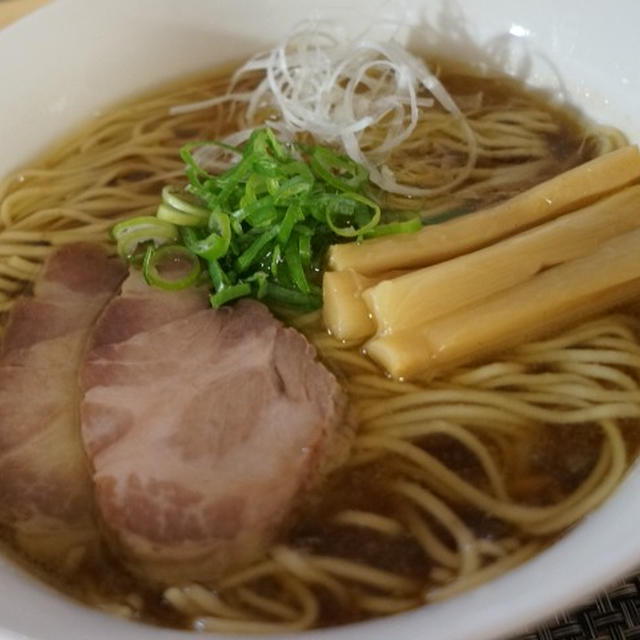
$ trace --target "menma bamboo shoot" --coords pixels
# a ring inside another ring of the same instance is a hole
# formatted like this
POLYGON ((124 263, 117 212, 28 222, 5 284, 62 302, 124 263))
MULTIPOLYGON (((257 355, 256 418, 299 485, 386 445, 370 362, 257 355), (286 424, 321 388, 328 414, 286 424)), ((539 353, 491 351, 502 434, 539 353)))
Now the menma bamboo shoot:
POLYGON ((409 377, 467 363, 541 337, 587 317, 604 311, 640 295, 640 229, 636 229, 606 242, 595 252, 552 268, 519 285, 498 293, 483 301, 419 326, 370 340, 366 345, 367 353, 396 378, 409 377))
POLYGON ((525 281, 543 270, 595 251, 603 242, 640 226, 640 185, 634 185, 584 208, 556 219, 477 251, 382 282, 364 292, 363 297, 376 323, 378 333, 391 333, 427 322, 479 301, 495 293, 525 281))
POLYGON ((359 243, 348 243, 331 246, 329 253, 329 266, 335 270, 352 268, 365 276, 391 270, 423 267, 467 253, 586 205, 635 181, 640 178, 640 155, 636 146, 627 146, 599 157, 552 178, 498 205, 439 224, 427 226, 417 232, 376 238, 359 243))
POLYGON ((377 280, 365 277, 350 269, 342 271, 325 271, 323 278, 323 314, 324 324, 335 338, 345 341, 361 341, 375 333, 375 324, 361 296, 363 291, 377 282, 377 280))
POLYGON ((360 342, 374 334, 376 329, 376 325, 367 307, 362 298, 362 293, 387 278, 394 278, 404 275, 406 271, 397 271, 381 274, 376 277, 366 277, 351 269, 341 271, 325 271, 323 278, 323 316, 324 324, 333 336, 340 340, 347 342, 360 342))

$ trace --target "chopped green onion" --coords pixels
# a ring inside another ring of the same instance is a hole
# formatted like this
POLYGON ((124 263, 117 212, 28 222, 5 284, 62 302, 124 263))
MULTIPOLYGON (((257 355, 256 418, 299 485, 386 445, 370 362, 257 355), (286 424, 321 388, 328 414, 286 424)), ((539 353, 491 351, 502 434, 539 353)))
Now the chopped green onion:
POLYGON ((420 217, 417 215, 409 219, 402 221, 392 222, 378 225, 373 229, 364 234, 367 238, 393 234, 406 233, 411 233, 417 231, 422 227, 422 223, 420 217))
POLYGON ((256 261, 260 253, 265 247, 279 232, 279 228, 276 226, 258 236, 252 243, 236 260, 236 265, 238 272, 243 273, 256 261))
POLYGON ((343 199, 342 204, 346 204, 344 200, 350 200, 354 202, 363 204, 367 207, 371 209, 372 213, 369 220, 365 223, 358 227, 354 227, 353 224, 344 227, 340 227, 334 222, 334 218, 341 214, 336 211, 334 207, 328 207, 326 220, 328 225, 336 235, 343 237, 353 237, 362 236, 373 230, 379 222, 381 215, 380 207, 372 200, 354 192, 347 192, 338 197, 343 199))
POLYGON ((381 208, 369 194, 367 172, 365 168, 331 149, 320 146, 295 145, 296 154, 278 140, 269 128, 255 129, 242 149, 219 143, 195 142, 185 145, 180 151, 189 183, 182 189, 168 185, 162 189, 162 199, 155 217, 143 216, 116 225, 113 229, 119 252, 133 262, 141 255, 138 247, 147 245, 142 271, 149 283, 165 289, 179 289, 206 281, 212 286, 211 305, 218 307, 240 297, 251 296, 277 306, 309 310, 321 307, 321 279, 324 256, 329 244, 355 238, 414 231, 421 225, 416 216, 409 220, 381 222, 381 208), (237 163, 219 175, 211 175, 199 166, 193 155, 195 148, 211 143, 239 156, 237 163), (189 269, 179 277, 171 277, 166 271, 185 264, 189 269))
POLYGON ((305 275, 299 249, 298 237, 294 234, 285 248, 284 253, 285 261, 288 268, 291 279, 297 288, 304 293, 310 293, 310 287, 305 275))
POLYGON ((305 216, 299 203, 292 203, 287 209, 280 225, 278 236, 278 240, 281 246, 286 245, 293 229, 297 222, 304 220, 305 216))
POLYGON ((352 191, 360 189, 366 184, 368 177, 366 169, 349 158, 338 154, 328 148, 320 146, 313 147, 310 159, 310 165, 312 170, 327 183, 336 188, 343 191, 352 191))
POLYGON ((304 270, 308 270, 311 266, 312 254, 311 240, 311 236, 306 234, 299 234, 299 254, 304 270))
POLYGON ((281 261, 282 251, 280 245, 276 245, 272 252, 271 258, 270 271, 273 277, 277 279, 279 265, 281 261))
POLYGON ((306 294, 292 288, 285 287, 271 282, 267 282, 265 299, 277 305, 287 307, 294 307, 303 310, 315 310, 322 306, 322 297, 320 292, 306 294))
POLYGON ((189 213, 186 213, 172 207, 163 202, 158 207, 156 215, 158 219, 171 223, 178 226, 192 226, 196 227, 202 225, 203 221, 206 221, 208 217, 208 211, 205 216, 196 216, 189 213))
POLYGON ((251 292, 251 287, 249 283, 245 282, 239 284, 222 287, 214 294, 210 295, 210 303, 213 308, 217 308, 237 298, 249 296, 251 292))
POLYGON ((198 280, 201 270, 199 259, 185 247, 180 245, 166 245, 156 249, 148 247, 145 254, 143 264, 143 275, 148 284, 162 289, 175 291, 190 287, 198 280), (177 267, 179 272, 183 272, 186 262, 189 270, 178 278, 170 277, 161 274, 161 269, 172 271, 177 267))
POLYGON ((287 204, 298 201, 302 197, 309 193, 313 185, 312 181, 307 180, 304 176, 298 175, 287 180, 279 186, 278 190, 274 194, 274 204, 287 204))
POLYGON ((191 227, 184 227, 180 229, 180 236, 185 246, 194 254, 206 260, 214 260, 224 255, 224 248, 222 244, 222 239, 218 235, 214 233, 204 238, 200 237, 196 231, 191 227))
POLYGON ((202 170, 193 157, 192 150, 205 145, 209 143, 205 142, 191 142, 184 145, 180 150, 180 157, 186 165, 186 174, 192 184, 202 184, 201 178, 208 180, 214 178, 203 169, 202 170))
POLYGON ((248 278, 247 278, 246 282, 250 282, 255 283, 255 295, 258 299, 262 299, 266 295, 267 289, 267 285, 268 277, 267 273, 262 271, 258 271, 248 278))
POLYGON ((168 206, 184 213, 192 215, 199 218, 205 218, 209 215, 209 211, 205 208, 197 204, 193 196, 183 190, 178 190, 174 187, 170 185, 166 185, 162 190, 162 201, 168 206))
POLYGON ((118 254, 130 261, 134 256, 139 245, 151 242, 156 246, 164 244, 177 242, 179 238, 178 230, 174 225, 152 216, 138 216, 113 225, 111 232, 116 241, 118 254))
POLYGON ((228 276, 223 270, 217 260, 210 260, 207 265, 209 274, 211 278, 213 284, 216 290, 218 290, 230 284, 230 281, 228 276))
POLYGON ((267 196, 259 200, 244 209, 248 214, 245 218, 250 225, 255 228, 269 226, 278 220, 279 216, 279 213, 274 204, 271 196, 267 196))

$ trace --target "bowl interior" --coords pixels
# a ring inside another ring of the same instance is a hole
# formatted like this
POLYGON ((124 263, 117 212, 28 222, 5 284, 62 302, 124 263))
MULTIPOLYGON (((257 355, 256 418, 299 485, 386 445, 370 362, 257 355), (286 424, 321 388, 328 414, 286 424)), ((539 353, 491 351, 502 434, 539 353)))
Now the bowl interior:
MULTIPOLYGON (((256 3, 246 0, 191 0, 187 3, 176 0, 112 0, 88 3, 80 0, 59 0, 0 33, 0 108, 0 176, 34 157, 51 143, 113 103, 180 76, 243 58, 277 42, 296 22, 311 17, 337 16, 348 33, 357 33, 381 20, 392 20, 412 47, 466 59, 482 69, 499 68, 535 86, 549 90, 555 99, 567 101, 594 118, 621 128, 633 140, 640 140, 640 70, 634 50, 640 5, 631 0, 617 0, 615 16, 606 5, 576 1, 539 0, 535 3, 514 3, 507 0, 465 0, 464 4, 405 0, 399 4, 351 0, 348 9, 316 0, 290 0, 256 3)), ((339 640, 365 635, 370 640, 422 638, 493 640, 578 601, 640 562, 640 539, 633 531, 640 519, 640 469, 636 464, 616 493, 601 507, 547 551, 503 577, 456 598, 403 615, 346 628, 305 633, 305 637, 339 640)), ((186 634, 133 625, 76 605, 24 574, 9 561, 0 558, 0 638, 31 638, 39 640, 184 639, 186 634)))

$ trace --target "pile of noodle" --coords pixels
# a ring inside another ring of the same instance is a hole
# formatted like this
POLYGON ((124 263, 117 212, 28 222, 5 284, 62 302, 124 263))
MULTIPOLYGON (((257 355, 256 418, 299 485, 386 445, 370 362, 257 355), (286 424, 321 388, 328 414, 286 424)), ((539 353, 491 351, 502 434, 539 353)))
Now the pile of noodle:
MULTIPOLYGON (((165 599, 186 625, 200 630, 250 632, 286 632, 314 627, 324 606, 358 612, 357 616, 390 614, 459 593, 525 561, 597 505, 618 485, 631 457, 624 434, 630 419, 640 417, 640 349, 635 322, 629 316, 609 316, 582 325, 550 340, 525 345, 500 360, 475 368, 456 370, 434 380, 405 383, 388 380, 363 354, 328 337, 315 315, 294 320, 316 346, 323 360, 342 378, 359 418, 358 432, 347 472, 383 463, 391 470, 388 492, 397 498, 394 513, 343 507, 332 515, 331 524, 417 545, 423 561, 422 579, 339 556, 321 554, 288 543, 277 546, 260 563, 228 576, 215 585, 176 585, 165 590, 165 599), (599 448, 579 484, 548 502, 533 504, 518 499, 518 482, 535 486, 537 472, 526 465, 529 444, 552 429, 588 434, 599 448), (428 447, 433 437, 453 441, 473 459, 480 481, 471 481, 453 470, 428 447), (466 516, 480 512, 500 524, 498 536, 480 536, 466 516)), ((246 121, 244 103, 225 102, 206 109, 170 115, 171 106, 202 100, 227 91, 229 77, 191 82, 188 87, 161 92, 106 112, 64 142, 37 165, 22 169, 0 183, 0 310, 6 312, 18 294, 36 277, 41 263, 54 246, 81 240, 111 245, 109 230, 115 220, 155 212, 163 184, 183 181, 183 167, 177 152, 185 141, 214 139, 259 123, 246 121)), ((417 202, 393 195, 386 205, 422 207, 425 216, 499 200, 623 142, 615 132, 586 131, 580 146, 558 161, 551 146, 559 124, 538 101, 519 95, 499 107, 485 108, 482 92, 459 97, 459 105, 477 140, 477 158, 455 191, 417 202)), ((429 186, 447 181, 447 174, 467 166, 465 138, 458 119, 436 108, 422 112, 412 135, 386 161, 402 182, 429 186)), ((101 601, 97 592, 96 603, 119 614, 145 617, 143 599, 133 596, 122 602, 101 601)), ((248 74, 233 90, 249 91, 261 78, 248 74)), ((369 130, 372 140, 384 132, 369 130)))

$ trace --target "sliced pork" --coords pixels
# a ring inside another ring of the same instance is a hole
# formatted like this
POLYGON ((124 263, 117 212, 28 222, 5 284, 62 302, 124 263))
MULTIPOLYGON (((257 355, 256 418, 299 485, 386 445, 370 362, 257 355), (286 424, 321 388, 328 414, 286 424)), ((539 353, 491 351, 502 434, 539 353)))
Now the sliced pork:
POLYGON ((304 491, 347 449, 349 432, 345 419, 346 400, 334 376, 316 360, 315 352, 303 336, 278 322, 262 304, 248 300, 214 312, 203 292, 163 293, 148 288, 132 273, 120 296, 108 306, 96 329, 94 345, 89 352, 81 375, 85 393, 82 414, 84 444, 94 470, 96 501, 104 526, 113 544, 134 571, 156 580, 170 582, 214 578, 263 554, 292 513, 304 491), (188 313, 176 301, 181 295, 189 306, 188 313))
POLYGON ((94 540, 97 532, 92 517, 93 501, 88 464, 80 437, 78 371, 89 333, 99 315, 126 275, 125 266, 94 245, 78 244, 63 247, 55 251, 47 261, 35 285, 33 295, 19 299, 12 310, 4 335, 0 360, 0 522, 13 528, 20 546, 41 560, 64 560, 70 550, 94 540))

